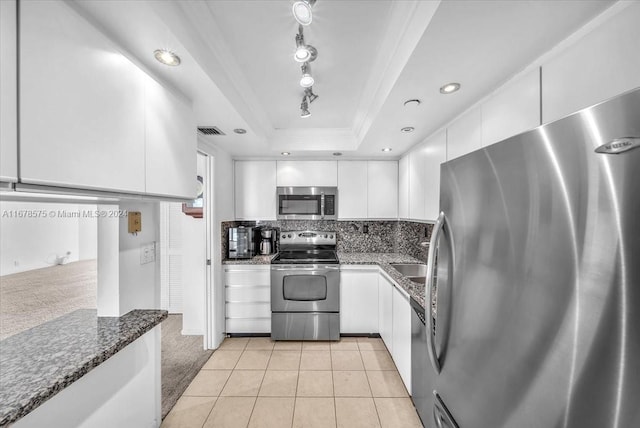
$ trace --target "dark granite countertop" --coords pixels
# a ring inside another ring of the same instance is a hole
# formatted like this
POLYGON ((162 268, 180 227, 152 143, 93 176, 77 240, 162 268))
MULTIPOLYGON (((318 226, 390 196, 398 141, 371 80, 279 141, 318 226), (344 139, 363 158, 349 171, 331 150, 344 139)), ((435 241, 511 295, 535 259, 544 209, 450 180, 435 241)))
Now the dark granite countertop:
POLYGON ((270 264, 272 259, 278 254, 264 255, 258 255, 253 257, 249 259, 232 259, 226 258, 222 260, 222 265, 229 264, 235 264, 258 265, 266 265, 270 264))
POLYGON ((167 312, 162 310, 134 310, 120 317, 98 317, 95 309, 81 309, 46 323, 0 341, 0 426, 6 426, 24 416, 115 354, 167 318, 167 312))
POLYGON ((341 265, 379 265, 386 274, 423 308, 425 307, 425 285, 414 282, 410 280, 395 269, 389 264, 394 263, 418 263, 425 264, 424 262, 411 256, 399 253, 352 253, 338 252, 338 257, 341 265))

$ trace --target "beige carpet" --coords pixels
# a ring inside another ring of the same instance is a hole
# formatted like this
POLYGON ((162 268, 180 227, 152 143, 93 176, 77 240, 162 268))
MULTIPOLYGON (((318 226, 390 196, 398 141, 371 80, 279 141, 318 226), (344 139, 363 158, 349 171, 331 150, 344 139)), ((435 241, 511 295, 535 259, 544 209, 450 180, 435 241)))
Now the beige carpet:
POLYGON ((0 277, 0 340, 76 310, 84 308, 95 309, 97 304, 97 265, 96 260, 86 260, 13 274, 0 277))
POLYGON ((182 314, 171 314, 162 323, 161 359, 162 403, 162 419, 166 416, 212 354, 213 350, 203 350, 203 336, 181 336, 182 322, 182 314))

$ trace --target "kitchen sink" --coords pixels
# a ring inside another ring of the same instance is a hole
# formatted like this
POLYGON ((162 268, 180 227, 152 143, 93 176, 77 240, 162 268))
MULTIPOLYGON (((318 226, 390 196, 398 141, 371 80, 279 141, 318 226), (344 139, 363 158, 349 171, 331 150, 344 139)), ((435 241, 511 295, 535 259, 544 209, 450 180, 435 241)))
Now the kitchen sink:
POLYGON ((414 282, 421 284, 425 284, 426 280, 426 278, 425 276, 421 276, 417 277, 418 276, 411 276, 413 277, 408 277, 408 279, 414 282))
POLYGON ((391 263, 390 265, 403 275, 408 277, 416 282, 421 282, 414 277, 422 277, 423 279, 421 283, 424 283, 424 278, 426 274, 427 267, 425 264, 411 263, 391 263))

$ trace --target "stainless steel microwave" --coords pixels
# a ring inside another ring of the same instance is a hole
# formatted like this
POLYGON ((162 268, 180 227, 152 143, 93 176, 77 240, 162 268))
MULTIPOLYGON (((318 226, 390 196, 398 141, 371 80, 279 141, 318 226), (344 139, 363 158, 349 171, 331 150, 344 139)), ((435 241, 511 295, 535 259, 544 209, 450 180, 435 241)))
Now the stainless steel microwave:
POLYGON ((277 219, 282 220, 337 220, 337 187, 277 187, 277 219))

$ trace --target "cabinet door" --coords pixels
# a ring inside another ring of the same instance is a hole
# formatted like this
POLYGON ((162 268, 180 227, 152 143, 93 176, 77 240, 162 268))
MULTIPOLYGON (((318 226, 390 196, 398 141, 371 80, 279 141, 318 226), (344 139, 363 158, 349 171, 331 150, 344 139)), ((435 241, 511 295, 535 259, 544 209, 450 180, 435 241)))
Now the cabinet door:
POLYGON ((407 154, 401 158, 398 163, 398 175, 399 179, 398 186, 398 217, 401 219, 410 219, 409 210, 410 172, 410 155, 407 154))
POLYGON ((366 161, 340 161, 338 164, 338 190, 339 188, 338 215, 339 219, 362 219, 367 218, 367 192, 363 190, 367 189, 368 175, 367 177, 368 166, 366 161))
POLYGON ((340 329, 341 333, 378 333, 378 280, 379 272, 377 266, 370 269, 341 270, 340 277, 340 287, 341 291, 340 300, 340 329))
POLYGON ((472 110, 457 120, 447 128, 447 160, 451 160, 481 148, 482 134, 481 135, 482 121, 481 109, 479 107, 472 110))
POLYGON ((437 219, 439 212, 440 167, 442 163, 446 161, 446 133, 443 131, 429 138, 425 143, 425 183, 424 187, 425 219, 433 222, 437 219))
POLYGON ((540 124, 540 69, 535 69, 514 81, 507 84, 482 105, 482 147, 487 146, 536 127, 540 124))
POLYGON ((410 153, 409 167, 410 171, 409 178, 409 208, 410 218, 416 220, 421 220, 425 219, 425 203, 426 175, 426 153, 424 143, 413 149, 410 153))
POLYGON ((2 0, 0 4, 0 95, 0 141, 0 181, 17 182, 17 75, 16 71, 17 59, 17 47, 16 43, 17 35, 17 13, 15 0, 2 0))
POLYGON ((275 220, 276 216, 276 161, 235 161, 235 215, 236 219, 250 220, 275 220))
POLYGON ((392 299, 393 303, 392 315, 393 319, 392 323, 393 327, 392 338, 393 344, 391 353, 396 366, 401 377, 410 395, 411 393, 411 309, 409 301, 407 297, 397 289, 393 287, 392 299))
POLYGON ((337 161, 277 161, 277 186, 303 186, 326 187, 333 187, 338 186, 338 182, 337 161))
POLYGON ((640 2, 630 2, 631 5, 623 9, 572 45, 560 54, 542 66, 542 107, 543 123, 550 122, 624 92, 640 86, 640 57, 638 53, 640 49, 640 2))
POLYGON ((368 217, 374 219, 397 219, 398 215, 398 163, 395 161, 368 161, 368 217))
POLYGON ((390 281, 381 274, 379 274, 379 287, 378 298, 379 306, 378 315, 379 317, 378 330, 388 350, 393 354, 393 298, 392 294, 393 290, 393 286, 390 281))
POLYGON ((20 18, 20 172, 22 182, 68 187, 145 193, 145 178, 144 73, 120 53, 108 39, 64 1, 21 1, 20 18))
POLYGON ((190 198, 195 199, 197 173, 196 169, 197 151, 196 147, 197 143, 196 127, 192 110, 190 105, 175 96, 168 90, 150 77, 146 76, 145 95, 145 149, 146 193, 150 194, 190 198))

